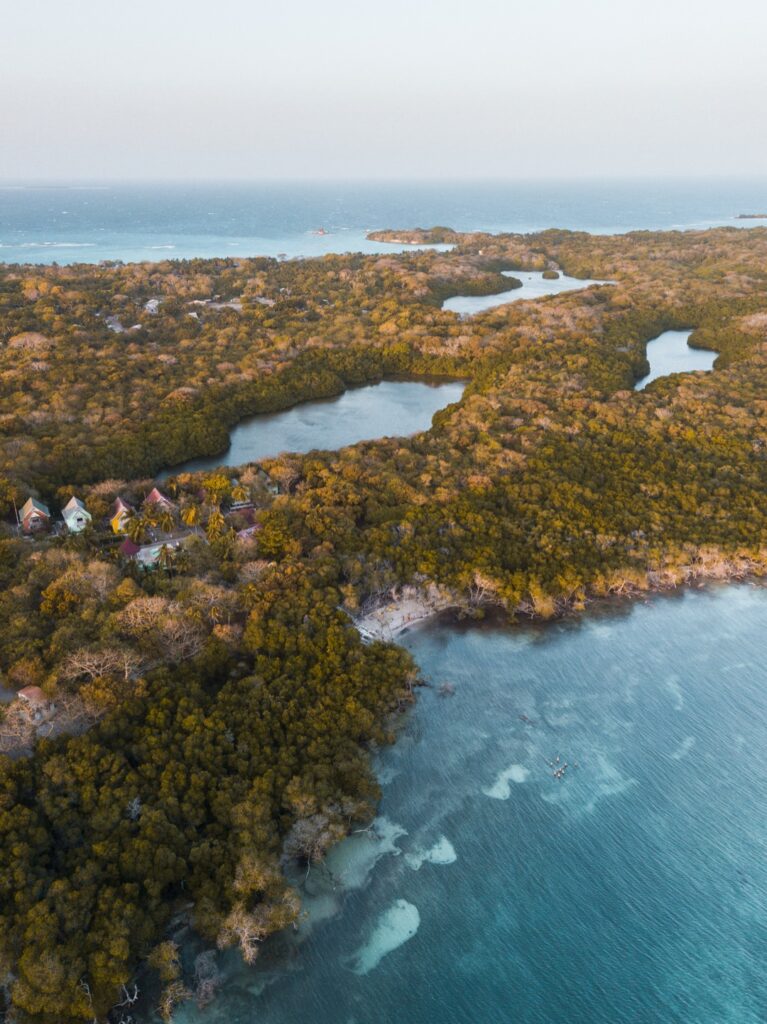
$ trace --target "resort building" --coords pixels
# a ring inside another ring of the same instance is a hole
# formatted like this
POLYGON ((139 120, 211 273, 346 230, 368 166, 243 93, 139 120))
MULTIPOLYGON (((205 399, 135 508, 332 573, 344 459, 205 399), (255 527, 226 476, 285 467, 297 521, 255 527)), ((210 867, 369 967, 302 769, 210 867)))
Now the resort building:
POLYGON ((156 487, 154 487, 145 498, 144 505, 157 506, 174 512, 176 505, 156 487))
POLYGON ((19 513, 19 524, 24 532, 30 534, 48 527, 50 523, 51 515, 47 506, 43 503, 36 499, 29 497, 22 507, 19 513))
POLYGON ((118 497, 115 501, 112 515, 110 521, 112 529, 115 534, 122 534, 126 532, 127 526, 127 521, 133 516, 133 508, 126 502, 122 498, 118 497))
POLYGON ((73 495, 64 507, 62 511, 62 516, 69 532, 74 534, 82 532, 90 523, 92 518, 82 501, 73 495))
POLYGON ((190 540, 193 534, 186 534, 182 536, 170 539, 165 542, 157 542, 149 544, 139 545, 127 538, 120 547, 119 551, 121 556, 127 560, 133 560, 140 567, 145 570, 150 570, 159 566, 164 560, 163 550, 173 556, 184 544, 190 540))

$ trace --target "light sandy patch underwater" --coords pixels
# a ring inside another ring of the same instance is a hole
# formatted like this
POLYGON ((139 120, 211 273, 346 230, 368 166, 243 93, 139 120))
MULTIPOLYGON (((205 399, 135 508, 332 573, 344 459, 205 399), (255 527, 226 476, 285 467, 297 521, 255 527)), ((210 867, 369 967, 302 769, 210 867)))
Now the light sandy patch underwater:
POLYGON ((365 975, 375 969, 384 957, 401 946, 415 935, 420 925, 420 915, 416 906, 403 899, 398 899, 386 910, 380 914, 369 938, 349 959, 346 965, 356 975, 365 975))
POLYGON ((525 783, 531 773, 526 767, 520 764, 513 764, 507 769, 499 774, 492 786, 483 790, 484 795, 494 799, 506 800, 510 797, 511 791, 510 783, 520 784, 525 783))
POLYGON ((404 859, 408 866, 417 872, 423 864, 427 863, 437 865, 448 865, 454 863, 457 859, 457 854, 452 844, 443 834, 431 847, 425 850, 417 847, 413 851, 406 853, 404 859))

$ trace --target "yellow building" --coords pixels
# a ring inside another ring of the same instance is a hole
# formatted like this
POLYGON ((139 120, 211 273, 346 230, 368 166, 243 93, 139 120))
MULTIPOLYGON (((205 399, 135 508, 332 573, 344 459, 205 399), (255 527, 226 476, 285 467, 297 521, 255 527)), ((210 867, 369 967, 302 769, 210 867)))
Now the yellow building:
POLYGON ((121 498, 118 497, 115 502, 112 516, 110 520, 111 526, 115 534, 122 534, 126 533, 128 520, 132 515, 133 511, 132 507, 121 498))

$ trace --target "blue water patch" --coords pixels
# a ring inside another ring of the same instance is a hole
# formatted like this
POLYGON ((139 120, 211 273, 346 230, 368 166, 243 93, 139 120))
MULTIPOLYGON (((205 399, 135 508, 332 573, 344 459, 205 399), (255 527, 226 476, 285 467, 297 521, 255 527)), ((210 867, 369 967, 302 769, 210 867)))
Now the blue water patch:
POLYGON ((349 862, 368 864, 352 888, 343 886, 344 850, 336 852, 336 873, 312 869, 308 886, 334 894, 332 912, 286 951, 281 941, 265 949, 255 971, 229 961, 226 986, 217 1003, 201 1014, 190 1005, 178 1013, 178 1021, 237 1024, 500 1024, 713 1024, 763 1024, 767 1002, 767 763, 767 655, 764 642, 767 592, 744 584, 598 609, 581 619, 538 628, 475 627, 440 622, 413 630, 403 638, 431 683, 452 682, 454 697, 425 689, 394 747, 380 755, 378 769, 386 779, 379 823, 367 837, 371 847, 351 850, 349 862))
POLYGON ((544 279, 542 271, 522 271, 513 270, 501 272, 505 275, 521 282, 521 286, 509 291, 483 296, 453 296, 443 303, 442 308, 464 316, 468 316, 514 302, 531 300, 564 292, 581 290, 594 285, 613 283, 588 279, 578 279, 561 274, 555 279, 544 279))
POLYGON ((235 466, 277 455, 284 451, 303 452, 319 449, 334 450, 363 441, 389 436, 404 436, 429 429, 435 412, 461 399, 465 384, 457 381, 434 383, 386 380, 374 385, 349 390, 334 398, 302 403, 282 412, 249 417, 232 430, 229 450, 220 456, 192 460, 161 473, 160 479, 182 472, 209 471, 219 466, 235 466))
POLYGON ((163 260, 173 258, 276 255, 315 256, 328 252, 393 252, 398 248, 366 240, 366 232, 379 228, 448 225, 458 230, 533 232, 556 226, 605 234, 640 229, 699 229, 722 224, 746 228, 763 227, 764 220, 736 220, 738 213, 758 211, 764 205, 764 181, 643 181, 374 182, 274 183, 82 183, 45 187, 10 183, 0 186, 0 261, 44 263, 163 260))
POLYGON ((635 384, 635 390, 643 390, 653 381, 668 374, 696 371, 711 371, 719 353, 707 350, 691 348, 687 343, 692 331, 666 331, 648 343, 646 350, 647 358, 650 365, 650 372, 635 384))

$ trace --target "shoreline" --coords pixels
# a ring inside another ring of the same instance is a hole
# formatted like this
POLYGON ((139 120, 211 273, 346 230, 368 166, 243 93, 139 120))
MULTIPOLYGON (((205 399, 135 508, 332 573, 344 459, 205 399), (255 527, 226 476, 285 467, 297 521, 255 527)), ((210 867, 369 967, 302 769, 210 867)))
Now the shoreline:
POLYGON ((617 600, 631 600, 645 595, 666 594, 712 583, 732 584, 767 580, 767 552, 757 560, 746 558, 739 561, 718 554, 708 556, 711 560, 658 571, 647 571, 645 586, 635 580, 626 579, 620 585, 616 584, 603 593, 587 593, 582 600, 549 598, 551 605, 545 612, 539 611, 527 600, 510 609, 497 602, 481 601, 471 604, 466 598, 435 583, 428 584, 426 588, 403 584, 400 593, 392 594, 388 602, 382 603, 361 615, 349 616, 364 642, 382 641, 396 643, 398 637, 412 626, 422 624, 446 612, 452 612, 472 618, 471 612, 479 612, 480 619, 492 612, 503 617, 509 626, 513 626, 517 616, 538 624, 559 621, 577 612, 582 613, 592 607, 617 600))
POLYGON ((379 605, 362 616, 353 617, 352 621, 364 642, 372 642, 378 640, 386 642, 394 642, 395 638, 411 626, 424 622, 447 610, 460 607, 460 603, 454 594, 446 591, 434 584, 430 584, 426 592, 414 586, 403 586, 401 594, 392 596, 388 603, 379 605))

